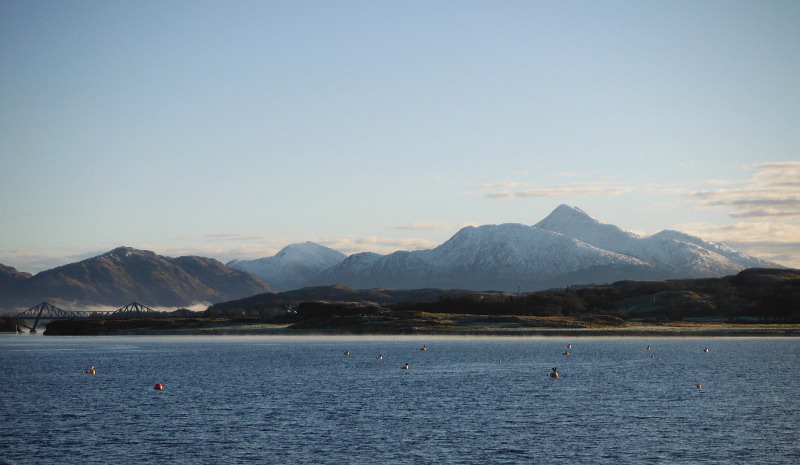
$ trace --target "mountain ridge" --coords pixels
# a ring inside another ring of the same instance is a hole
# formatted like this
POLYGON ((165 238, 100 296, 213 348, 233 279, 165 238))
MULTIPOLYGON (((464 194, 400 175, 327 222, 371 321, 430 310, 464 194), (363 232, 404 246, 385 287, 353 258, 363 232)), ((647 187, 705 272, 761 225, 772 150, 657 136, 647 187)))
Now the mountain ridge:
POLYGON ((665 230, 650 236, 642 237, 596 219, 581 209, 561 204, 543 220, 532 226, 515 223, 496 225, 466 226, 437 248, 410 252, 396 252, 383 256, 375 254, 351 256, 347 260, 324 271, 307 285, 343 284, 354 287, 384 287, 398 289, 416 287, 460 288, 474 290, 532 291, 575 284, 599 283, 625 279, 660 279, 717 277, 736 273, 747 268, 785 268, 778 264, 745 255, 721 244, 709 242, 681 232, 665 230))
POLYGON ((253 260, 233 260, 226 265, 212 258, 190 256, 173 258, 129 247, 119 247, 89 259, 43 271, 34 276, 0 264, 0 308, 28 306, 47 300, 85 304, 121 306, 135 300, 154 306, 186 306, 196 302, 222 302, 265 292, 286 291, 309 286, 342 285, 357 289, 416 289, 433 288, 515 292, 628 280, 652 280, 717 277, 735 274, 747 268, 787 268, 775 263, 746 255, 722 244, 707 241, 679 231, 667 230, 643 237, 597 219, 577 207, 561 205, 533 226, 517 223, 464 227, 436 248, 414 251, 397 251, 384 256, 370 251, 349 255, 312 242, 288 245, 273 257, 253 260))
POLYGON ((28 306, 44 301, 74 305, 95 305, 122 306, 136 300, 151 306, 188 306, 201 302, 218 302, 242 297, 262 292, 275 292, 268 283, 248 273, 228 267, 215 259, 203 257, 189 256, 175 258, 160 256, 154 252, 126 247, 119 247, 105 253, 77 262, 46 270, 18 281, 3 293, 0 306, 6 308, 28 306))

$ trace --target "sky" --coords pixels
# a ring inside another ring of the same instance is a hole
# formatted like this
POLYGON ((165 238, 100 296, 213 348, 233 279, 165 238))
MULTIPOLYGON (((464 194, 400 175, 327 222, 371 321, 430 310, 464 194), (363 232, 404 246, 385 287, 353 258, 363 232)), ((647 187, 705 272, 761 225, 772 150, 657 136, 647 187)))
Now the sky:
POLYGON ((227 261, 271 256, 287 245, 311 240, 346 253, 433 249, 466 225, 511 223, 536 224, 560 204, 578 207, 597 218, 643 236, 673 228, 784 265, 800 268, 800 1, 782 1, 408 1, 42 1, 0 0, 0 263, 33 273, 127 246, 171 256, 200 255, 227 261))

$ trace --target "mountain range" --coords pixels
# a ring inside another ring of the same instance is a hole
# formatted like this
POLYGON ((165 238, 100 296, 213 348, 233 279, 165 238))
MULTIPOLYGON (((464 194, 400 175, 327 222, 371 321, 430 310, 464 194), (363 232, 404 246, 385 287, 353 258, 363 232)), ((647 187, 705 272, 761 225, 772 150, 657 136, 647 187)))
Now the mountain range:
POLYGON ((726 246, 676 231, 666 230, 650 236, 639 236, 597 219, 578 208, 561 205, 545 218, 532 226, 514 223, 465 227, 436 248, 416 251, 398 251, 387 255, 365 252, 348 256, 327 247, 310 242, 287 246, 275 256, 252 260, 237 260, 224 264, 214 259, 194 256, 174 258, 161 256, 149 251, 121 247, 98 256, 31 275, 0 264, 0 309, 26 308, 47 300, 55 304, 123 306, 135 300, 149 306, 189 306, 199 302, 218 303, 276 291, 287 291, 308 286, 342 285, 357 289, 421 289, 430 288, 470 290, 529 291, 583 284, 606 283, 623 280, 652 280, 730 276, 748 268, 785 268, 777 264, 743 254, 726 246))
MULTIPOLYGON (((367 252, 354 254, 333 265, 328 265, 337 257, 321 246, 313 247, 317 251, 322 251, 329 260, 307 268, 309 277, 302 285, 295 282, 291 286, 340 284, 359 289, 380 288, 405 289, 434 288, 480 290, 529 291, 580 284, 604 283, 627 279, 650 280, 728 276, 747 268, 784 268, 777 264, 740 253, 726 246, 676 231, 666 230, 650 236, 642 237, 596 219, 579 208, 560 205, 544 219, 532 226, 516 223, 464 227, 447 241, 434 249, 414 251, 399 251, 386 255, 367 252)), ((300 263, 309 263, 306 254, 298 254, 291 245, 274 257, 245 262, 230 262, 229 266, 250 271, 271 282, 287 282, 287 277, 278 278, 283 271, 298 267, 300 263)), ((301 250, 307 251, 311 248, 306 244, 301 250)))

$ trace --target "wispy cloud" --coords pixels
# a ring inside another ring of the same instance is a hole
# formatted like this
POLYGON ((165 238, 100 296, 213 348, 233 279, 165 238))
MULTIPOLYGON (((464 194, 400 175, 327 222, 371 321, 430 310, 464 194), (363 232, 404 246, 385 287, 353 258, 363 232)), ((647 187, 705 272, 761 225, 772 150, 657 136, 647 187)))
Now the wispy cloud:
POLYGON ((502 182, 489 183, 485 183, 478 186, 477 185, 477 189, 482 190, 512 189, 526 188, 532 186, 528 183, 524 183, 512 181, 500 181, 502 182))
POLYGON ((788 266, 800 267, 800 161, 777 161, 744 166, 743 169, 752 173, 748 179, 736 181, 730 180, 713 180, 706 184, 725 187, 696 191, 686 194, 701 208, 726 210, 735 223, 726 225, 696 224, 683 225, 685 231, 716 241, 723 242, 746 253, 769 259, 788 266))
POLYGON ((394 227, 394 229, 399 230, 406 230, 419 231, 417 230, 430 231, 450 227, 447 223, 443 222, 414 222, 409 225, 402 225, 394 227))
POLYGON ((223 233, 206 234, 202 238, 207 242, 229 241, 242 242, 270 242, 279 239, 275 236, 271 235, 263 235, 248 233, 221 232, 223 233))
POLYGON ((598 182, 573 183, 558 185, 548 185, 528 187, 521 189, 516 186, 508 187, 504 184, 486 185, 481 189, 506 189, 495 192, 490 192, 484 196, 491 199, 525 198, 538 197, 579 197, 603 195, 608 196, 616 196, 632 192, 636 189, 632 186, 616 183, 597 181, 598 182))
POLYGON ((690 223, 675 225, 676 229, 716 242, 758 243, 763 242, 768 238, 769 242, 791 244, 796 243, 800 244, 800 225, 790 223, 770 222, 736 222, 738 223, 724 225, 704 223, 690 223))
POLYGON ((349 236, 341 236, 343 237, 323 239, 315 241, 321 244, 347 254, 363 252, 373 252, 382 254, 386 254, 401 250, 413 251, 433 248, 439 245, 437 242, 425 239, 417 238, 399 238, 372 236, 357 237, 349 236))
POLYGON ((786 162, 771 162, 751 165, 744 168, 755 172, 750 179, 731 187, 697 191, 690 193, 690 197, 697 200, 699 206, 706 208, 722 208, 731 210, 729 214, 732 218, 749 219, 792 221, 800 220, 800 162, 788 161, 786 162))

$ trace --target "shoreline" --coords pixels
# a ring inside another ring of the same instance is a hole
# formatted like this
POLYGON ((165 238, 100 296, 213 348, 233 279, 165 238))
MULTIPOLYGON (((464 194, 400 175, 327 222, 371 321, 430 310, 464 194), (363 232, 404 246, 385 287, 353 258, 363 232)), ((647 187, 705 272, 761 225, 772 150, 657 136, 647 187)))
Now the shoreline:
POLYGON ((323 336, 371 337, 416 336, 492 337, 659 337, 800 337, 800 324, 751 324, 674 322, 670 323, 627 323, 623 326, 590 326, 586 327, 550 326, 505 327, 498 325, 443 327, 409 326, 385 327, 358 326, 296 329, 285 325, 258 323, 243 323, 221 324, 191 325, 181 327, 155 328, 151 326, 105 325, 102 331, 74 331, 54 334, 45 332, 46 336, 129 336, 133 335, 152 336, 188 336, 211 335, 218 336, 271 335, 284 337, 323 336))

